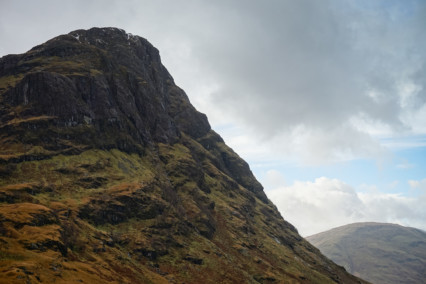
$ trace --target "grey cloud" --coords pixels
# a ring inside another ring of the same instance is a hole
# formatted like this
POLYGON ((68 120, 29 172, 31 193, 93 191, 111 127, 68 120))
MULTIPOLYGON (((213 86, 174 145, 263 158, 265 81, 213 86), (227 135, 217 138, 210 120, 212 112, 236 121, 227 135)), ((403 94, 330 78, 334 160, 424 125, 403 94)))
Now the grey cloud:
MULTIPOLYGON (((399 85, 407 83, 414 83, 423 86, 425 82, 415 79, 425 71, 418 67, 419 62, 424 63, 426 59, 422 39, 416 36, 423 27, 416 19, 420 17, 417 6, 400 12, 401 2, 380 2, 380 7, 363 7, 364 2, 359 2, 359 8, 351 2, 321 1, 279 1, 264 3, 249 0, 250 4, 240 9, 223 9, 221 22, 216 25, 227 35, 208 34, 208 39, 193 52, 197 57, 208 58, 204 74, 211 74, 220 84, 218 91, 211 96, 212 104, 223 109, 234 118, 249 127, 257 134, 268 138, 281 135, 283 141, 293 141, 292 130, 299 125, 331 137, 337 137, 343 126, 347 132, 355 135, 345 137, 349 152, 365 145, 357 144, 357 137, 368 133, 349 124, 352 118, 361 115, 372 121, 389 127, 394 133, 409 132, 412 126, 401 121, 400 114, 412 109, 403 109, 400 102, 399 85)), ((340 139, 336 139, 329 149, 342 147, 340 139)), ((371 148, 378 148, 378 141, 371 139, 371 148)), ((424 93, 419 93, 415 99, 425 98, 424 93)))

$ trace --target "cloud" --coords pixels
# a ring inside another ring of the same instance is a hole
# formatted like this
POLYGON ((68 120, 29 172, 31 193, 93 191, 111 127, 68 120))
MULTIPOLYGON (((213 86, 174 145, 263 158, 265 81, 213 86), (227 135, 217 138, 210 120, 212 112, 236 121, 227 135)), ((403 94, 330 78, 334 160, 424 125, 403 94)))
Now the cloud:
POLYGON ((424 180, 409 180, 408 183, 411 188, 421 190, 419 191, 424 191, 426 194, 426 179, 422 179, 424 180))
POLYGON ((401 163, 396 165, 396 168, 405 170, 406 169, 410 169, 415 167, 415 165, 405 160, 406 161, 404 161, 401 163))
POLYGON ((262 185, 266 188, 274 188, 278 185, 285 185, 286 183, 285 179, 284 178, 279 171, 275 170, 270 170, 266 172, 265 181, 262 185))
MULTIPOLYGON (((391 194, 381 192, 375 188, 362 193, 356 192, 354 188, 339 180, 322 177, 311 181, 297 181, 288 186, 280 186, 276 183, 277 187, 275 189, 266 191, 267 195, 276 205, 286 220, 296 226, 302 236, 307 236, 327 230, 339 226, 356 222, 368 222, 366 221, 397 223, 403 225, 426 229, 426 210, 424 206, 426 199, 426 194, 418 198, 411 198, 398 194, 391 194)), ((273 180, 277 179, 275 173, 273 180)), ((415 182, 412 183, 416 186, 415 182)))
POLYGON ((385 161, 389 155, 388 149, 378 143, 369 135, 344 126, 336 127, 333 132, 326 133, 320 129, 313 129, 303 126, 295 127, 288 136, 284 135, 278 135, 266 138, 262 138, 260 134, 253 130, 242 126, 234 127, 220 127, 217 129, 228 145, 238 151, 239 155, 250 161, 254 167, 258 165, 272 162, 291 163, 294 165, 315 166, 337 162, 348 161, 361 158, 369 158, 373 157, 380 161, 385 161))
POLYGON ((255 1, 215 1, 215 3, 193 2, 178 12, 192 14, 177 21, 176 16, 168 15, 172 21, 178 23, 179 30, 173 30, 169 46, 174 47, 170 56, 167 47, 164 58, 173 58, 171 67, 196 106, 207 114, 215 127, 231 122, 241 128, 249 140, 256 144, 280 145, 278 151, 284 156, 290 152, 305 163, 314 164, 360 158, 382 158, 387 148, 378 137, 391 137, 403 135, 425 135, 426 108, 424 94, 426 55, 426 43, 422 36, 425 10, 424 3, 416 1, 402 4, 398 2, 379 2, 372 4, 368 1, 351 2, 347 1, 270 1, 266 4, 255 1), (176 60, 174 54, 179 53, 179 42, 185 42, 185 55, 176 60))

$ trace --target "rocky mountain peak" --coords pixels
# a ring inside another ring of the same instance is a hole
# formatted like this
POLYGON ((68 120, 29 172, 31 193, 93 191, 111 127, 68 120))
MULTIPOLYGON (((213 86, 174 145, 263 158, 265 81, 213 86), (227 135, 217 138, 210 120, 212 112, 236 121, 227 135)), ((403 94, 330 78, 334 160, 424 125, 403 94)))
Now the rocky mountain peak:
MULTIPOLYGON (((44 55, 64 57, 72 55, 84 53, 86 49, 92 47, 108 53, 108 55, 119 61, 119 64, 131 69, 137 73, 141 73, 143 69, 152 64, 160 63, 160 58, 159 51, 154 47, 144 38, 127 33, 124 30, 116 28, 94 28, 87 30, 77 30, 65 35, 58 36, 41 45, 35 47, 30 51, 34 51, 39 55, 44 55)), ((174 80, 162 65, 161 68, 168 80, 174 80)))
POLYGON ((88 30, 78 30, 52 39, 23 54, 0 57, 0 272, 5 283, 51 283, 79 282, 90 283, 356 283, 362 283, 326 258, 299 235, 294 227, 283 219, 277 209, 268 199, 246 163, 211 129, 206 116, 195 109, 161 63, 158 51, 144 39, 115 28, 95 28, 88 30))
POLYGON ((81 127, 85 125, 94 126, 92 133, 86 131, 87 137, 75 136, 79 143, 91 144, 97 147, 115 147, 128 151, 135 151, 141 145, 162 141, 167 143, 177 141, 181 130, 193 137, 199 137, 211 130, 207 118, 193 108, 184 92, 175 85, 171 76, 161 63, 158 50, 141 37, 130 35, 119 29, 113 28, 94 28, 89 30, 79 30, 55 38, 32 49, 27 54, 3 57, 0 63, 0 75, 14 77, 13 86, 0 86, 4 93, 4 101, 12 107, 23 105, 24 109, 18 113, 12 112, 10 119, 41 115, 54 118, 53 122, 59 127, 81 127), (111 132, 119 132, 113 137, 107 136, 111 132))

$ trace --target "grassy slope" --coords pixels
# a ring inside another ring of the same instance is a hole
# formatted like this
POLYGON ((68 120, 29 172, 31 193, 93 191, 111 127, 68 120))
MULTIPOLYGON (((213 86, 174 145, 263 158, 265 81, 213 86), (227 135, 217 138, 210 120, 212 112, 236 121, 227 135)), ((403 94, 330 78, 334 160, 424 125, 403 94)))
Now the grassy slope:
POLYGON ((392 224, 368 223, 356 223, 327 231, 307 238, 310 242, 320 249, 324 254, 337 263, 344 266, 348 271, 358 276, 375 283, 422 283, 426 277, 425 271, 426 263, 426 233, 417 229, 404 227, 392 224))
MULTIPOLYGON (((226 188, 229 178, 212 165, 209 160, 203 161, 203 166, 208 173, 216 176, 205 179, 212 192, 207 194, 197 188, 195 182, 180 175, 162 175, 158 160, 154 157, 143 157, 114 150, 109 151, 92 150, 76 155, 60 155, 44 160, 18 163, 12 174, 1 180, 0 195, 3 201, 10 201, 0 205, 0 217, 2 218, 0 264, 3 283, 20 283, 21 279, 39 280, 44 283, 82 281, 92 283, 108 281, 115 282, 157 282, 178 279, 191 283, 198 283, 202 280, 215 284, 225 278, 232 282, 279 281, 299 283, 304 279, 319 283, 328 283, 326 276, 304 269, 307 264, 300 260, 294 260, 293 251, 275 239, 284 233, 291 237, 292 232, 281 232, 268 226, 273 225, 276 220, 266 220, 277 216, 266 216, 260 212, 273 209, 257 200, 254 205, 247 204, 246 190, 238 186, 231 192, 226 188), (126 212, 115 221, 113 216, 108 216, 108 205, 120 212, 123 206, 131 206, 130 200, 136 196, 149 196, 150 204, 158 203, 161 210, 154 209, 153 215, 146 209, 146 215, 139 215, 126 212), (211 216, 200 204, 214 207, 214 218, 217 222, 215 236, 210 239, 199 234, 184 232, 189 229, 183 223, 190 220, 201 220, 193 223, 201 232, 211 216), (171 177, 170 183, 178 184, 179 192, 167 192, 159 186, 171 177), (99 214, 110 222, 99 223, 98 216, 89 215, 99 214), (256 207, 246 212, 241 204, 256 207), (255 218, 246 218, 248 212, 255 218), (257 224, 248 224, 249 219, 257 224), (82 214, 86 210, 92 213, 82 214)), ((170 160, 165 167, 169 173, 183 166, 195 165, 189 150, 180 143, 174 146, 159 145, 158 151, 170 160)), ((304 250, 303 244, 296 249, 304 250)))

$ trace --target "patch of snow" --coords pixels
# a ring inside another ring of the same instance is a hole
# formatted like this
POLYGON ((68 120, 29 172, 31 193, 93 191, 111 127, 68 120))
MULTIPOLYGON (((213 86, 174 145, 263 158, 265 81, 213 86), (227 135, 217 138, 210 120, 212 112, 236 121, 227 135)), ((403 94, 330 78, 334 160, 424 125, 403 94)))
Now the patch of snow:
POLYGON ((80 38, 79 40, 80 36, 79 34, 74 34, 76 35, 70 35, 72 36, 80 42, 80 38))
POLYGON ((136 36, 131 33, 126 33, 127 37, 127 40, 131 40, 129 39, 135 40, 136 37, 134 37, 136 36))

